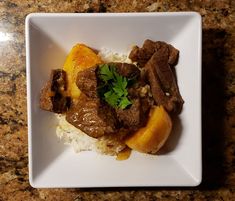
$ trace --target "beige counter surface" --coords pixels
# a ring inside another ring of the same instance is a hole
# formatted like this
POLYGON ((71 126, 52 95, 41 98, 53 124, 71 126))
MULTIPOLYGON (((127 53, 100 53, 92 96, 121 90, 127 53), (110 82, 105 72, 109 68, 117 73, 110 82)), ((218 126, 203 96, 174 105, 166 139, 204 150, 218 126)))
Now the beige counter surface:
POLYGON ((184 0, 180 1, 174 0, 132 0, 112 0, 68 0, 64 1, 50 0, 6 0, 0 2, 0 201, 15 200, 29 201, 40 200, 74 200, 78 201, 87 200, 118 200, 153 200, 166 201, 181 200, 216 201, 235 200, 235 1, 229 0, 216 1, 212 0, 184 0), (203 76, 202 80, 203 90, 202 106, 203 144, 203 180, 201 186, 194 188, 119 188, 97 189, 35 189, 30 186, 28 180, 28 158, 26 94, 25 51, 24 24, 26 15, 33 12, 150 12, 159 12, 162 11, 197 11, 202 15, 203 23, 203 55, 202 68, 203 76))

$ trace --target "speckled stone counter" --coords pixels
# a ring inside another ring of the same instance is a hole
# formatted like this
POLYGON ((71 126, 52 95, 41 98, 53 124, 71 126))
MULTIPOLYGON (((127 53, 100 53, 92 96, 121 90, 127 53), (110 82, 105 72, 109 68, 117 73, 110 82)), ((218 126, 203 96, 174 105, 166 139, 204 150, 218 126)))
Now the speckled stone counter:
POLYGON ((85 200, 150 200, 168 201, 179 200, 195 200, 202 201, 211 200, 216 201, 235 200, 235 1, 231 0, 164 0, 125 0, 68 0, 64 1, 50 0, 0 0, 0 201, 15 200, 29 201, 40 200, 74 200, 78 201, 85 200), (94 189, 35 189, 30 186, 28 180, 27 125, 26 102, 25 44, 24 33, 24 22, 26 15, 32 12, 145 12, 160 12, 162 11, 196 11, 201 13, 203 20, 203 59, 202 63, 203 73, 202 81, 203 87, 202 107, 203 151, 203 180, 201 186, 194 188, 128 188, 94 189))

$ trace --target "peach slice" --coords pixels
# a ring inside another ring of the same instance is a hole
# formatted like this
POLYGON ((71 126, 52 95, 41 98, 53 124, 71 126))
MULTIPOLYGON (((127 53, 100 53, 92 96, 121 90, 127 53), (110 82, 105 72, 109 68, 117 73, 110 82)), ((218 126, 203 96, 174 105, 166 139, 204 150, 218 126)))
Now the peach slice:
POLYGON ((140 129, 125 140, 126 145, 132 149, 145 153, 155 153, 163 146, 169 135, 172 129, 172 122, 170 117, 166 111, 165 110, 163 106, 154 106, 151 110, 149 115, 149 119, 146 126, 140 129))

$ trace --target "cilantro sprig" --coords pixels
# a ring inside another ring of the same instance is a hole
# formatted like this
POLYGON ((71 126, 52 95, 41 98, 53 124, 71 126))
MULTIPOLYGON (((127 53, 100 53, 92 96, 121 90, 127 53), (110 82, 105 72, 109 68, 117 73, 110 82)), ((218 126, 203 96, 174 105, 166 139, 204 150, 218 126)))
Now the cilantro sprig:
POLYGON ((111 106, 115 108, 119 108, 124 109, 128 106, 132 104, 130 100, 128 98, 128 93, 127 89, 128 83, 128 79, 117 72, 114 64, 100 64, 98 74, 100 81, 101 79, 101 83, 99 87, 99 93, 102 98, 111 106))

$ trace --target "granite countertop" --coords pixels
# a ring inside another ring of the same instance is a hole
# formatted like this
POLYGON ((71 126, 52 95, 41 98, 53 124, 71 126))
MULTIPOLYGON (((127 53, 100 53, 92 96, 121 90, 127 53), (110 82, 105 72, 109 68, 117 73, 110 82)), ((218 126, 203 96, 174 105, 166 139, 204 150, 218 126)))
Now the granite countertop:
POLYGON ((124 1, 112 0, 66 0, 62 1, 52 0, 6 0, 0 2, 0 114, 0 201, 15 200, 29 201, 38 200, 119 200, 157 200, 161 201, 186 200, 198 200, 202 201, 211 200, 216 201, 235 200, 235 1, 229 0, 216 1, 212 0, 164 0, 128 0, 124 1), (94 189, 35 189, 30 186, 28 180, 27 125, 26 102, 26 87, 24 21, 27 14, 35 12, 134 12, 185 11, 197 11, 202 15, 203 23, 203 79, 202 117, 203 133, 203 181, 199 187, 191 188, 128 188, 94 189))

